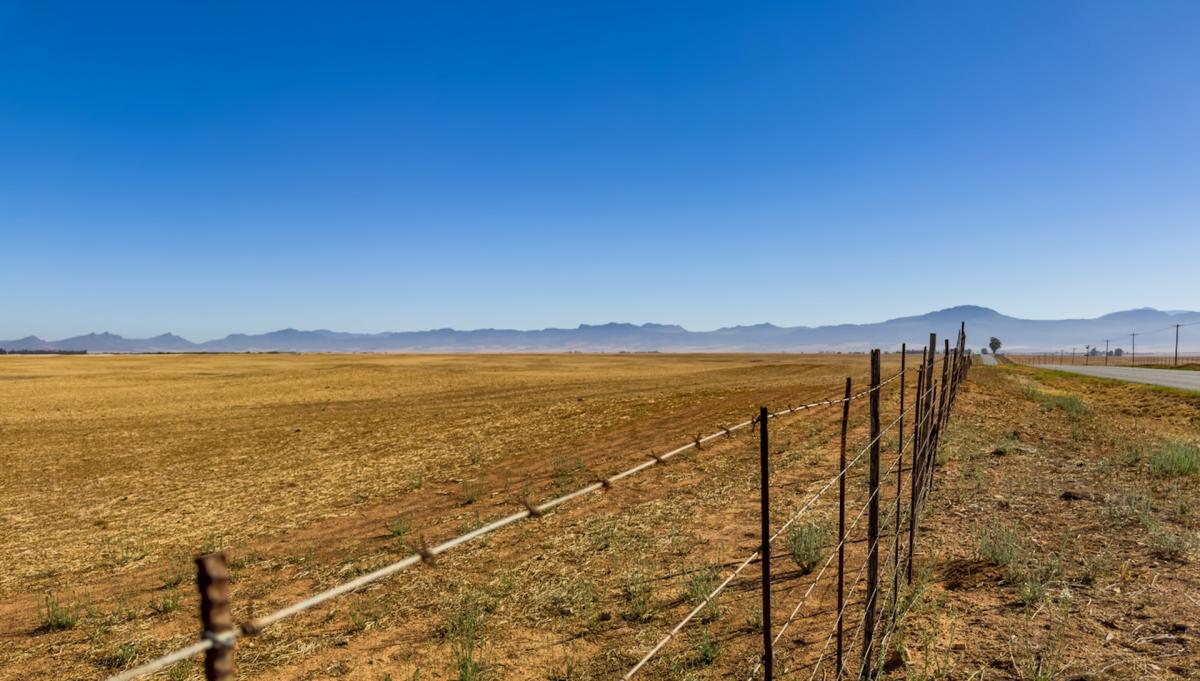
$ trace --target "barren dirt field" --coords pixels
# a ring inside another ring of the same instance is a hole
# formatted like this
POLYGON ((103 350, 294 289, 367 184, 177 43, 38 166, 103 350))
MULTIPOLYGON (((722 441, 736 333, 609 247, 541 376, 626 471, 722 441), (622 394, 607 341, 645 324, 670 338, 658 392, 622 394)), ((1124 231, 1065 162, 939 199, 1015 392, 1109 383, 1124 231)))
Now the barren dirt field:
MULTIPOLYGON (((424 540, 432 545, 518 509, 523 495, 538 502, 753 415, 759 403, 777 408, 840 395, 845 375, 865 386, 866 355, 218 356, 0 357, 0 450, 6 469, 0 493, 0 679, 99 679, 195 640, 199 630, 191 555, 224 548, 232 559, 234 619, 243 621, 403 557, 424 540)), ((1200 574, 1195 565, 1198 474, 1164 465, 1164 452, 1192 451, 1200 437, 1200 396, 1008 366, 974 368, 959 397, 921 529, 914 587, 900 594, 905 613, 888 645, 889 678, 1167 679, 1196 677, 1200 574)), ((757 543, 757 437, 745 429, 536 519, 527 520, 276 626, 238 644, 239 679, 618 679, 757 543)), ((758 657, 762 617, 755 564, 637 678, 746 678, 758 657)), ((774 521, 783 522, 835 473, 840 411, 825 407, 772 421, 774 521)), ((797 564, 783 545, 776 548, 773 625, 778 630, 807 589, 813 592, 777 649, 777 677, 831 676, 827 661, 815 667, 833 620, 831 581, 797 564)), ((831 541, 837 497, 827 494, 803 518, 831 541)), ((851 456, 867 440, 865 400, 851 409, 851 456)), ((899 381, 883 389, 884 425, 896 417, 899 381)), ((866 494, 861 466, 847 479, 855 511, 866 494)), ((202 678, 195 661, 156 675, 160 679, 202 678)), ((848 547, 848 591, 862 562, 862 541, 848 547)), ((862 607, 851 590, 846 627, 851 638, 862 607)), ((900 357, 884 355, 884 377, 896 372, 900 357)), ((884 484, 883 509, 895 505, 894 488, 884 484)), ((882 446, 893 455, 899 443, 893 430, 882 446)), ((880 563, 891 565, 890 537, 880 563)))

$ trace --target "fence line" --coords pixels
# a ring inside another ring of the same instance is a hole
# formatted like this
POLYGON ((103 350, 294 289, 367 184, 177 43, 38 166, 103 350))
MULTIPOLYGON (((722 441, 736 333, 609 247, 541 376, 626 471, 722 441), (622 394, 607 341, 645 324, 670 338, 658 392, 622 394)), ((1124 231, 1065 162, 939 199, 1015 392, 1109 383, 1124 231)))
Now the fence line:
MULTIPOLYGON (((848 537, 844 537, 829 552, 829 556, 822 567, 779 630, 772 639, 772 644, 777 645, 788 628, 797 619, 796 615, 806 602, 828 568, 832 563, 837 551, 846 545, 848 537)), ((865 514, 869 507, 870 497, 864 504, 848 529, 853 530, 865 514)), ((755 676, 762 667, 761 660, 753 669, 747 679, 749 681, 755 676)), ((896 464, 893 464, 885 475, 895 469, 896 464)), ((857 579, 855 585, 852 585, 850 593, 853 593, 854 588, 857 584, 857 579)), ((872 498, 878 495, 878 488, 872 496, 872 498)), ((868 550, 878 543, 878 536, 875 542, 868 550)), ((865 566, 865 562, 863 567, 860 571, 860 578, 865 566)))
MULTIPOLYGON (((648 663, 659 652, 698 614, 732 582, 742 570, 761 555, 761 547, 744 559, 732 573, 711 592, 621 678, 630 679, 648 663)), ((901 421, 907 410, 881 430, 878 435, 865 445, 854 458, 816 492, 777 530, 769 537, 768 544, 772 543, 780 536, 853 467, 888 432, 901 421)), ((902 375, 898 373, 875 388, 863 391, 850 398, 852 400, 871 393, 902 375)), ((845 398, 831 401, 830 404, 838 404, 848 401, 845 398)), ((866 510, 865 506, 855 521, 855 525, 866 510)))
MULTIPOLYGON (((703 444, 736 431, 757 424, 758 416, 704 436, 697 436, 691 442, 659 455, 653 453, 651 459, 573 491, 537 505, 524 501, 525 508, 432 547, 423 546, 415 553, 376 570, 313 595, 308 598, 221 632, 205 631, 201 640, 131 669, 109 677, 107 681, 130 681, 166 668, 200 653, 222 652, 232 648, 240 637, 257 635, 270 626, 328 601, 405 570, 421 562, 432 562, 435 557, 456 547, 530 517, 538 517, 569 501, 609 487, 615 482, 657 465, 689 450, 701 448, 703 444)), ((854 401, 875 393, 905 374, 902 370, 876 386, 848 397, 825 399, 767 413, 768 420, 804 411, 854 401)), ((751 556, 733 575, 741 571, 756 556, 751 556)), ((207 678, 228 678, 211 676, 207 678)))
POLYGON ((1147 331, 1120 333, 1120 339, 1101 339, 1105 344, 1104 353, 1100 353, 1098 344, 1094 345, 1090 342, 1074 345, 1069 352, 1063 347, 1053 351, 1023 352, 1012 355, 1025 364, 1079 364, 1090 365, 1093 359, 1097 364, 1139 366, 1136 337, 1152 335, 1175 329, 1173 352, 1143 354, 1141 366, 1178 366, 1182 358, 1185 362, 1200 360, 1200 356, 1193 352, 1181 354, 1179 350, 1180 329, 1200 324, 1200 320, 1194 322, 1171 324, 1147 331), (1128 338, 1131 342, 1131 352, 1126 352, 1120 346, 1110 349, 1110 344, 1128 338), (1076 352, 1079 347, 1083 347, 1082 361, 1077 361, 1076 352))

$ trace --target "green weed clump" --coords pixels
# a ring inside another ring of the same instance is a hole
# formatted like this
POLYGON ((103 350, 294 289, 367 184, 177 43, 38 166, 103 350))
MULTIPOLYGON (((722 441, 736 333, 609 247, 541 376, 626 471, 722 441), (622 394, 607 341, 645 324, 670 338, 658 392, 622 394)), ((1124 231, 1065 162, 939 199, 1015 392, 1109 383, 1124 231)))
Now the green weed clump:
POLYGON ((411 531, 412 527, 410 522, 402 516, 398 516, 386 522, 386 527, 390 534, 400 542, 403 543, 407 535, 411 531))
POLYGON ((1168 442, 1157 449, 1151 456, 1149 460, 1149 468, 1152 475, 1162 478, 1171 478, 1189 476, 1200 474, 1200 448, 1186 443, 1178 442, 1168 442))
POLYGON ((812 572, 822 557, 822 548, 826 540, 826 531, 822 528, 815 525, 795 525, 789 529, 786 539, 786 546, 791 556, 802 574, 808 574, 812 572))
POLYGON ((635 571, 628 576, 622 589, 622 593, 626 604, 626 609, 623 616, 626 620, 633 622, 640 622, 649 619, 654 609, 652 590, 648 575, 641 571, 635 571))
POLYGON ((1020 542, 1019 537, 1015 529, 997 521, 981 529, 977 534, 977 552, 980 558, 993 565, 1000 567, 1006 567, 1013 563, 1018 557, 1020 550, 1020 542))
POLYGON ((1163 560, 1178 562, 1183 561, 1191 551, 1195 543, 1194 539, 1184 534, 1166 529, 1156 529, 1150 533, 1150 545, 1151 551, 1154 556, 1163 560))
MULTIPOLYGON (((716 567, 702 567, 693 571, 688 577, 687 586, 689 599, 693 606, 698 606, 706 600, 719 583, 719 573, 716 567)), ((715 602, 709 602, 705 615, 705 621, 710 621, 720 616, 715 602)))
POLYGON ((1071 416, 1082 416, 1088 414, 1092 410, 1076 395, 1050 395, 1028 386, 1022 391, 1026 398, 1039 403, 1047 410, 1059 409, 1071 416))
POLYGON ((484 668, 479 656, 482 635, 483 613, 478 604, 468 599, 460 603, 449 619, 446 636, 450 640, 452 663, 459 681, 477 681, 483 677, 484 668))
POLYGON ((54 594, 45 594, 41 616, 40 631, 49 632, 73 629, 78 623, 80 618, 80 607, 78 603, 71 606, 61 603, 54 594))
POLYGON ((1071 416, 1081 416, 1090 413, 1090 409, 1079 397, 1072 395, 1054 395, 1050 396, 1044 396, 1042 403, 1044 407, 1050 410, 1059 409, 1071 416))

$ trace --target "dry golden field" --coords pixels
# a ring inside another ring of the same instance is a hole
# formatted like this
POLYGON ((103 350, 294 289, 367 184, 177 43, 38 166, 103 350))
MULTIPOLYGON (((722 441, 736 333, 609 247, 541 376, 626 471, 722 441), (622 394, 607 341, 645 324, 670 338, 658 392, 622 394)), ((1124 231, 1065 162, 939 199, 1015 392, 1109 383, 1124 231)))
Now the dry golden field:
MULTIPOLYGON (((190 556, 221 547, 233 556, 238 617, 279 605, 404 554, 420 535, 434 543, 513 509, 518 497, 545 498, 688 441, 693 434, 750 417, 761 402, 780 407, 838 393, 847 373, 862 383, 868 365, 864 355, 832 356, 627 355, 471 356, 194 355, 169 356, 4 357, 0 369, 2 451, 7 470, 0 491, 0 620, 11 645, 3 653, 3 678, 98 678, 191 639, 197 633, 190 556), (62 631, 46 631, 46 597, 79 617, 62 631), (388 528, 409 527, 399 539, 388 528)), ((355 678, 382 678, 393 663, 392 678, 406 678, 419 667, 429 679, 449 673, 441 610, 473 584, 505 579, 544 589, 523 551, 538 551, 542 541, 577 541, 582 531, 622 545, 607 572, 647 571, 670 554, 642 560, 639 545, 667 541, 670 551, 698 549, 688 562, 732 560, 732 550, 754 542, 713 527, 719 546, 707 546, 705 519, 694 515, 701 502, 737 516, 757 497, 751 435, 696 459, 719 468, 720 479, 697 478, 696 460, 643 474, 595 508, 592 501, 487 540, 511 549, 468 547, 431 570, 413 570, 382 586, 276 628, 238 650, 246 677, 304 678, 319 671, 346 639, 405 636, 387 660, 347 671, 355 678), (717 450, 737 450, 737 466, 714 456, 717 450)), ((505 660, 533 660, 518 648, 483 650, 494 677, 544 678, 549 667, 571 657, 570 647, 548 645, 580 618, 530 608, 529 595, 512 585, 514 618, 544 650, 527 670, 505 660)), ((887 357, 884 372, 894 371, 899 357, 887 357)))
MULTIPOLYGON (((519 508, 519 498, 545 499, 753 414, 760 402, 777 408, 839 394, 845 375, 864 385, 866 356, 669 355, 437 356, 224 355, 224 356, 0 357, 0 451, 7 466, 0 490, 0 679, 99 679, 196 639, 198 632, 191 555, 221 547, 232 557, 235 619, 244 621, 402 557, 423 537, 433 544, 519 508)), ((1156 463, 1166 447, 1200 442, 1200 396, 1008 366, 971 369, 943 444, 939 472, 922 527, 916 588, 903 594, 910 609, 889 645, 891 679, 1195 679, 1200 581, 1196 563, 1198 475, 1166 475, 1156 463)), ((517 524, 238 643, 239 679, 617 679, 691 608, 696 598, 757 545, 757 438, 745 430, 536 519, 517 524)), ((755 564, 637 678, 652 679, 746 678, 755 663, 762 627, 755 564)), ((774 521, 780 523, 836 471, 838 412, 821 408, 772 421, 774 521)), ((780 678, 807 678, 832 623, 832 592, 825 578, 776 650, 780 678)), ((775 629, 814 580, 779 546, 774 564, 775 629)), ((804 517, 827 531, 837 515, 829 494, 804 517)), ((866 441, 865 399, 851 411, 851 452, 866 441)), ((898 382, 884 389, 884 424, 896 415, 898 382)), ((195 662, 157 675, 159 679, 198 679, 195 662)), ((865 495, 862 468, 848 479, 854 509, 865 495)), ((848 588, 861 562, 863 544, 848 547, 848 588)), ((900 358, 884 355, 884 376, 895 372, 900 358)), ((895 500, 885 484, 884 510, 895 500)))

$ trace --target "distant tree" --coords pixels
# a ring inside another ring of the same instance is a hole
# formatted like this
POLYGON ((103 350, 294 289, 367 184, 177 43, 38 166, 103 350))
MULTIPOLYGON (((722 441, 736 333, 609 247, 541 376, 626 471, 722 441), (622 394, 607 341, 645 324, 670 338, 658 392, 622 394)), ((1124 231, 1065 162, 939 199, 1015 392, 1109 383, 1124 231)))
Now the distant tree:
POLYGON ((989 351, 987 347, 981 349, 981 353, 985 355, 989 354, 989 351))
POLYGON ((1114 357, 1115 356, 1120 357, 1124 355, 1124 351, 1120 348, 1116 348, 1113 352, 1114 357))
POLYGON ((989 342, 989 346, 994 354, 998 352, 998 351, 1002 346, 1001 340, 995 337, 991 337, 989 342))
POLYGON ((1094 357, 1099 355, 1100 351, 1096 347, 1092 347, 1089 353, 1090 356, 1094 357))

